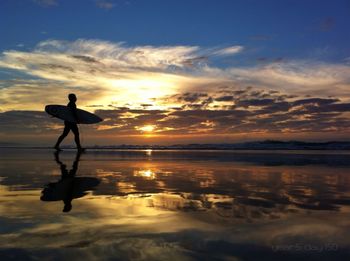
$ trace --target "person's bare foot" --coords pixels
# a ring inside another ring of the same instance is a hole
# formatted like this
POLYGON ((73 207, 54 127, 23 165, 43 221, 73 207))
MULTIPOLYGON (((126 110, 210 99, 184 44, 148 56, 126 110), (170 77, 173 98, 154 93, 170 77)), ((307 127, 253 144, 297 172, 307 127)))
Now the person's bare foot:
POLYGON ((85 152, 86 149, 81 147, 79 147, 77 148, 78 152, 85 152))

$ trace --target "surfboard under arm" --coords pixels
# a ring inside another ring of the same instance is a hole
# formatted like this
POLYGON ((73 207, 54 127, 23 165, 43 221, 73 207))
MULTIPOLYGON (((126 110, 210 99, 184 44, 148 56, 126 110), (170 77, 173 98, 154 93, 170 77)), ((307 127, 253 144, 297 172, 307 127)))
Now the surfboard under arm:
MULTIPOLYGON (((77 123, 72 113, 69 107, 62 105, 48 105, 45 107, 45 111, 50 115, 59 119, 70 122, 77 123)), ((96 115, 87 111, 81 109, 77 109, 77 114, 79 122, 78 123, 83 124, 94 124, 103 121, 103 119, 96 115)))

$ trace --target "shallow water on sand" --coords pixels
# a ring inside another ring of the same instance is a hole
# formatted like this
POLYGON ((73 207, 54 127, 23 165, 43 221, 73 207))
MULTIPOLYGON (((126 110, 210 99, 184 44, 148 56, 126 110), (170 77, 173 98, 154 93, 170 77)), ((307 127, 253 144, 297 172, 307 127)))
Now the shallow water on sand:
POLYGON ((78 156, 74 151, 65 151, 55 154, 51 150, 15 149, 1 149, 0 155, 0 260, 39 260, 235 260, 294 260, 299 259, 350 260, 350 154, 345 152, 237 151, 90 151, 78 156))

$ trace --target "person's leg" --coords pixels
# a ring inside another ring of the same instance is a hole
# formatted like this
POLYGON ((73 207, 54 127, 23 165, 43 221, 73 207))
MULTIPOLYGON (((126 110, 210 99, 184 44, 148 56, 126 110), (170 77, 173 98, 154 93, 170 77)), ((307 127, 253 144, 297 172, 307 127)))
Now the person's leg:
POLYGON ((68 134, 70 130, 69 125, 68 127, 65 123, 65 127, 62 134, 58 139, 54 147, 55 149, 59 149, 59 146, 60 144, 63 140, 68 134))
POLYGON ((79 130, 77 124, 75 124, 71 126, 71 129, 74 134, 75 138, 75 142, 78 149, 81 150, 82 148, 80 143, 79 130))

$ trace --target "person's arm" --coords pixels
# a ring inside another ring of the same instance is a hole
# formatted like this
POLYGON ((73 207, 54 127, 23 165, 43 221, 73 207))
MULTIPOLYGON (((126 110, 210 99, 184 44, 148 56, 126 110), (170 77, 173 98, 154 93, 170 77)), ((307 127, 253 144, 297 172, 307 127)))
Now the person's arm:
POLYGON ((79 121, 77 113, 77 108, 75 103, 71 103, 70 106, 69 106, 75 121, 77 122, 75 123, 79 123, 79 121))

